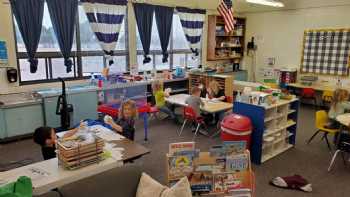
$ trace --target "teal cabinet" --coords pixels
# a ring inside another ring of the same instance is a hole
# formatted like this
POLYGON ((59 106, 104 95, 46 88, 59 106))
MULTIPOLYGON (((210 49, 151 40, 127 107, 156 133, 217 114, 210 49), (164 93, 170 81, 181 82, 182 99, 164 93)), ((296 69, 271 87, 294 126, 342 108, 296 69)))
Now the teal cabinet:
POLYGON ((0 121, 2 121, 0 128, 1 133, 0 134, 0 139, 11 137, 19 136, 33 133, 36 128, 44 125, 43 118, 43 112, 41 104, 37 104, 35 105, 21 106, 1 109, 0 116, 0 121))
POLYGON ((0 109, 0 139, 4 139, 7 135, 5 122, 4 115, 4 110, 2 109, 0 109))
POLYGON ((74 109, 73 116, 73 123, 76 124, 85 119, 91 119, 95 120, 98 119, 98 115, 97 110, 98 99, 97 92, 95 91, 93 92, 86 92, 74 95, 71 95, 69 99, 73 105, 74 109))
POLYGON ((248 74, 246 70, 243 70, 239 71, 233 72, 234 78, 234 80, 243 81, 247 81, 248 79, 248 74))
MULTIPOLYGON (((85 92, 70 94, 67 95, 67 100, 68 104, 73 104, 73 112, 71 115, 71 126, 80 122, 80 120, 89 119, 98 119, 97 107, 98 99, 96 91, 91 91, 89 92, 85 92)), ((45 121, 45 125, 52 127, 60 127, 60 116, 56 114, 56 108, 58 96, 54 96, 50 97, 45 97, 43 100, 44 113, 45 121)))
POLYGON ((57 114, 56 116, 56 108, 58 97, 56 96, 54 97, 48 97, 43 99, 44 117, 44 123, 46 126, 55 127, 59 127, 60 125, 60 118, 57 114))

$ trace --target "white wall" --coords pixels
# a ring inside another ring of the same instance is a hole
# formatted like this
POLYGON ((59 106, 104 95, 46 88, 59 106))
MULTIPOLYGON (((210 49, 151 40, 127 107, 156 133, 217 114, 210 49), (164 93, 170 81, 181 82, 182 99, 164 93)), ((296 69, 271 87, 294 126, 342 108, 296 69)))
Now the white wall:
MULTIPOLYGON (((12 19, 10 7, 8 0, 0 0, 0 40, 3 40, 7 42, 7 45, 9 57, 9 65, 12 67, 17 68, 17 64, 14 37, 12 19)), ((212 14, 216 13, 216 9, 219 2, 219 0, 154 0, 144 0, 144 2, 154 4, 169 6, 181 6, 195 8, 207 9, 207 14, 212 14)), ((0 69, 0 94, 25 91, 34 89, 39 88, 54 87, 60 85, 59 83, 48 83, 33 85, 29 85, 21 86, 17 83, 11 84, 8 83, 6 77, 5 69, 0 69)), ((128 7, 129 13, 128 11, 129 45, 130 65, 137 64, 136 51, 136 23, 134 14, 133 9, 131 4, 129 2, 128 7)), ((202 39, 203 40, 202 49, 203 52, 202 57, 202 62, 206 65, 206 49, 207 33, 206 35, 207 24, 204 24, 204 31, 202 39)), ((67 83, 69 84, 80 83, 83 81, 73 81, 67 83)))
MULTIPOLYGON (((327 5, 324 7, 303 8, 299 8, 290 10, 280 11, 261 12, 249 13, 244 14, 247 18, 247 24, 246 39, 248 42, 253 35, 258 46, 256 61, 258 68, 267 65, 265 60, 269 57, 276 57, 276 66, 283 66, 300 68, 302 48, 302 42, 304 30, 310 29, 335 28, 350 28, 350 1, 348 1, 348 5, 327 5)), ((336 77, 322 76, 322 80, 328 80, 332 81, 336 77)), ((245 60, 245 66, 249 67, 251 63, 251 59, 247 58, 245 60)), ((347 81, 350 77, 346 77, 347 81)), ((308 3, 307 6, 311 6, 308 3)))
MULTIPOLYGON (((4 4, 4 2, 0 1, 0 40, 3 40, 7 42, 7 48, 9 59, 9 65, 16 68, 17 66, 15 50, 14 39, 12 20, 10 8, 10 4, 4 4)), ((11 88, 15 85, 12 85, 8 84, 6 77, 6 69, 2 68, 0 68, 0 94, 7 91, 11 88)))

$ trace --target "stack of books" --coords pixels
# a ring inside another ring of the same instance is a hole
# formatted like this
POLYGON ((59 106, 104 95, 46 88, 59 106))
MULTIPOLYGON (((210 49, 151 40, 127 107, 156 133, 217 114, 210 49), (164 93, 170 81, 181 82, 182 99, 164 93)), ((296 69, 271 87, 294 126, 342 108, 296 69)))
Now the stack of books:
POLYGON ((245 150, 246 142, 242 141, 236 142, 225 142, 220 145, 212 146, 208 152, 201 152, 195 148, 194 142, 188 142, 174 143, 169 145, 169 152, 167 156, 168 176, 169 185, 171 185, 181 178, 187 176, 191 185, 191 190, 194 195, 212 195, 219 196, 242 197, 249 197, 254 196, 255 179, 251 168, 250 155, 248 150, 245 150))
POLYGON ((105 143, 103 139, 99 137, 92 133, 85 133, 83 134, 75 135, 72 137, 59 139, 57 143, 58 157, 59 161, 61 165, 68 169, 75 169, 86 166, 91 164, 96 163, 102 160, 102 157, 101 157, 105 143))
POLYGON ((193 142, 183 142, 179 143, 173 143, 169 145, 169 152, 167 157, 168 159, 168 179, 171 181, 176 181, 180 179, 185 176, 189 176, 190 174, 193 170, 193 160, 198 156, 199 150, 195 150, 195 143, 193 142))

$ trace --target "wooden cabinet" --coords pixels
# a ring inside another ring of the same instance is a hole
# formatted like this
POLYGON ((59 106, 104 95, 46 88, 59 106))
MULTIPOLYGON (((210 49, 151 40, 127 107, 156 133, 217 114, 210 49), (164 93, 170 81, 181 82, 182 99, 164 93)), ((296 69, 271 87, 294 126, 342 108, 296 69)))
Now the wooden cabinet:
POLYGON ((244 18, 235 17, 236 22, 234 30, 228 33, 225 33, 224 28, 224 21, 221 16, 213 15, 208 15, 208 33, 207 56, 207 60, 209 61, 226 60, 230 60, 235 63, 239 63, 244 55, 245 35, 246 19, 244 18))
POLYGON ((232 75, 216 74, 196 73, 190 73, 189 76, 189 89, 190 89, 195 86, 199 86, 198 85, 202 79, 203 80, 207 88, 209 84, 209 82, 214 80, 218 82, 220 86, 220 88, 225 90, 225 95, 228 96, 232 96, 233 92, 233 77, 232 75))

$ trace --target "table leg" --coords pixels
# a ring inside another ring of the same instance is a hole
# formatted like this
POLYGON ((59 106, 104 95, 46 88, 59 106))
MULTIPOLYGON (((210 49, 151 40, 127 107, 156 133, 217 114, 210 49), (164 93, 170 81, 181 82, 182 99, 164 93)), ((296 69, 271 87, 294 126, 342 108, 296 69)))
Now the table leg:
POLYGON ((58 188, 52 189, 53 192, 57 192, 60 197, 63 197, 63 195, 58 188))
POLYGON ((145 134, 144 139, 146 141, 148 141, 148 113, 145 112, 141 115, 143 116, 144 128, 144 136, 145 134))

